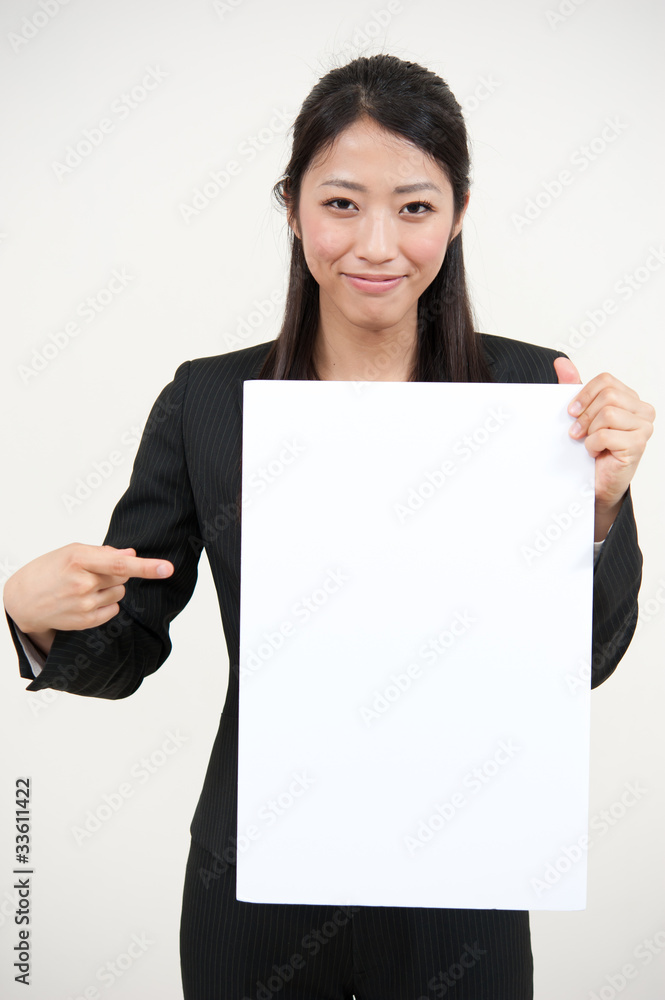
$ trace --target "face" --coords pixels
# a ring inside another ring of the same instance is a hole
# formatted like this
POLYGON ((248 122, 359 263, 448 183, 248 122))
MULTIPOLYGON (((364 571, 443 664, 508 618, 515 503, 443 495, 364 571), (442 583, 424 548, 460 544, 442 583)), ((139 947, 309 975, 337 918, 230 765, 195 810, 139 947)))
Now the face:
POLYGON ((407 324, 415 329, 418 299, 440 270, 449 241, 460 231, 469 195, 459 217, 454 219, 453 190, 442 169, 432 158, 407 140, 384 129, 370 119, 361 119, 345 130, 323 157, 315 158, 303 177, 297 216, 289 221, 302 242, 307 265, 320 287, 320 312, 322 324, 329 320, 367 330, 387 330, 407 324))

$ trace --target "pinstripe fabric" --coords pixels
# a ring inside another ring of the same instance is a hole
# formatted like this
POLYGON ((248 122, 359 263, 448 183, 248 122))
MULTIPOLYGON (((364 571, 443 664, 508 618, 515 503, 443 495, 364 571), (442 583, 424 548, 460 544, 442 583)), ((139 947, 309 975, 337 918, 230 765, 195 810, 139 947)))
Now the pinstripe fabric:
POLYGON ((255 904, 235 900, 235 869, 231 866, 215 877, 217 859, 194 840, 187 865, 181 931, 181 952, 185 1000, 338 1000, 354 997, 361 1000, 434 1000, 448 996, 458 1000, 531 1000, 533 972, 527 911, 429 909, 425 908, 255 904))
MULTIPOLYGON (((130 696, 170 653, 169 624, 193 594, 200 551, 205 547, 216 586, 230 661, 229 683, 219 729, 191 829, 193 842, 184 895, 183 924, 183 968, 188 999, 257 996, 259 971, 268 976, 273 959, 278 966, 299 950, 303 935, 333 919, 330 908, 240 903, 235 898, 240 560, 239 511, 243 380, 257 376, 271 343, 183 363, 153 405, 142 437, 128 489, 114 510, 105 543, 120 547, 134 546, 139 556, 167 558, 175 564, 175 574, 163 581, 129 580, 119 614, 102 628, 58 633, 43 670, 27 687, 32 692, 49 686, 77 694, 115 699, 130 696), (202 852, 217 868, 206 889, 199 874, 202 852)), ((533 996, 527 912, 363 907, 275 993, 281 997, 344 997, 355 991, 357 998, 486 997, 519 1000, 533 996), (478 956, 471 967, 468 950, 477 945, 478 956), (459 980, 446 970, 464 970, 459 980), (446 974, 453 985, 435 979, 446 974)), ((642 562, 629 492, 595 565, 594 582, 592 687, 611 675, 629 643, 635 627, 642 562)), ((557 382, 552 362, 559 352, 488 335, 480 335, 496 382, 557 382)), ((23 678, 33 677, 27 660, 9 619, 23 678)))

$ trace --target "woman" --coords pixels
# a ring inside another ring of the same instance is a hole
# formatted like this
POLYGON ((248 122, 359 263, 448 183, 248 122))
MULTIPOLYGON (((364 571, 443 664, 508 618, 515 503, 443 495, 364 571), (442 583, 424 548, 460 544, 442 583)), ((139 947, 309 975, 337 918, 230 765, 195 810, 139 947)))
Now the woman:
MULTIPOLYGON (((200 551, 205 546, 217 588, 231 666, 226 702, 201 797, 192 825, 192 844, 185 883, 181 935, 183 981, 186 1000, 283 997, 408 998, 445 996, 522 1000, 533 995, 528 912, 520 911, 256 904, 235 899, 240 536, 240 464, 242 381, 249 378, 544 382, 580 382, 575 366, 559 352, 474 332, 465 283, 461 231, 469 197, 469 163, 466 132, 459 105, 442 79, 417 65, 382 55, 358 59, 325 75, 306 99, 295 123, 292 157, 275 191, 285 208, 292 235, 290 283, 282 330, 274 342, 182 364, 153 407, 144 432, 128 490, 117 505, 103 546, 70 545, 33 560, 7 581, 5 602, 23 676, 35 678, 27 690, 53 687, 98 697, 125 698, 168 657, 168 625, 192 595, 200 551)), ((570 405, 571 431, 596 459, 593 687, 608 677, 628 646, 635 626, 641 563, 629 491, 630 481, 652 430, 653 408, 611 375, 601 374, 582 387, 570 405)))

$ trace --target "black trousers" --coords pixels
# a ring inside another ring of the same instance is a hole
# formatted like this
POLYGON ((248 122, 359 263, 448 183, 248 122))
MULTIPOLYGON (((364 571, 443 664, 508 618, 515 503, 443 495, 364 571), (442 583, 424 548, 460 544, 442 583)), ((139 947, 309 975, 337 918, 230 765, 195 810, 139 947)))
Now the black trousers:
POLYGON ((235 866, 224 864, 193 840, 186 869, 180 939, 184 1000, 352 1000, 499 1000, 533 1000, 533 970, 528 911, 353 906, 341 907, 316 905, 251 903, 235 900, 235 866))

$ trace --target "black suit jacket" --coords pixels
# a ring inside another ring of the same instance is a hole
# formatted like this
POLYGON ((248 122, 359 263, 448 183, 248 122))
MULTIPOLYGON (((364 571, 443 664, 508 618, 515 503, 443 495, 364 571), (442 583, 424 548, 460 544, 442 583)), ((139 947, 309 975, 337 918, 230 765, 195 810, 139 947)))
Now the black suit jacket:
MULTIPOLYGON (((113 512, 105 544, 136 549, 138 556, 168 558, 176 570, 166 581, 129 580, 119 614, 99 629, 58 631, 42 672, 28 686, 29 692, 51 687, 77 694, 115 699, 130 696, 170 653, 169 624, 188 601, 195 586, 199 554, 205 546, 217 590, 230 661, 227 694, 204 785, 191 827, 192 837, 209 849, 232 861, 237 825, 237 775, 240 561, 240 529, 238 511, 241 486, 242 382, 257 376, 271 342, 220 355, 184 362, 158 397, 147 420, 128 488, 113 512)), ((635 628, 642 561, 629 493, 598 558, 594 574, 592 687, 608 678, 626 649, 635 628)), ((557 382, 553 360, 560 352, 498 337, 480 335, 496 382, 557 382)), ((31 668, 10 620, 23 678, 33 678, 31 668)))

